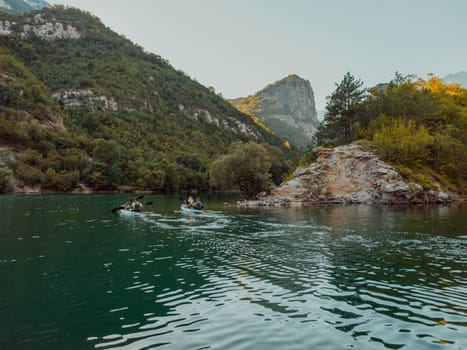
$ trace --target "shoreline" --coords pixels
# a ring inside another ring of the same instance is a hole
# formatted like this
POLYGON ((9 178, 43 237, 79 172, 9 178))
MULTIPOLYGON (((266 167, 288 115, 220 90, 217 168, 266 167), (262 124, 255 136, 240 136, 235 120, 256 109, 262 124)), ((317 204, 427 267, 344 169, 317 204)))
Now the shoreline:
MULTIPOLYGON (((467 203, 467 197, 459 197, 448 201, 414 202, 388 203, 389 202, 348 202, 328 200, 324 200, 305 202, 298 202, 294 201, 288 202, 280 201, 272 202, 268 202, 258 199, 243 199, 233 203, 227 203, 241 208, 295 208, 332 205, 335 206, 351 206, 356 205, 379 206, 408 206, 406 207, 417 206, 451 205, 467 203)), ((5 196, 9 195, 14 196, 61 195, 109 195, 122 194, 135 195, 139 194, 150 195, 179 195, 181 192, 166 192, 144 191, 139 191, 131 192, 115 190, 101 191, 103 190, 96 191, 87 189, 85 190, 59 191, 19 191, 0 194, 0 196, 5 196)), ((231 191, 206 191, 201 193, 234 193, 231 191)))
POLYGON ((302 207, 325 206, 329 205, 340 206, 366 205, 369 206, 422 206, 445 205, 462 204, 467 202, 467 198, 454 199, 447 201, 412 202, 347 202, 327 201, 305 202, 277 203, 266 203, 260 200, 245 200, 237 202, 237 206, 243 208, 298 208, 302 207))

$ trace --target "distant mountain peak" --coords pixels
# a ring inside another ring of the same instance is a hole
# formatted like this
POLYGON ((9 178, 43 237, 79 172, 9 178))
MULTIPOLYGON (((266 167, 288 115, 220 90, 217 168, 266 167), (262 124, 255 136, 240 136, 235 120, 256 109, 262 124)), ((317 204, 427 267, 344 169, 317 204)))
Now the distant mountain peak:
POLYGON ((292 145, 303 146, 311 142, 311 139, 314 134, 319 123, 316 110, 313 90, 309 81, 300 77, 295 74, 291 74, 275 82, 270 84, 252 96, 233 100, 230 102, 240 110, 257 116, 267 127, 275 132, 279 136, 287 139, 292 145))
POLYGON ((25 2, 35 9, 37 9, 38 10, 43 8, 44 7, 49 6, 49 5, 46 1, 40 0, 23 0, 21 1, 25 2))
POLYGON ((41 9, 50 5, 46 1, 40 0, 0 0, 0 11, 11 13, 25 13, 41 9))
POLYGON ((448 75, 443 78, 444 81, 450 83, 457 83, 461 85, 462 87, 467 88, 467 71, 460 71, 460 72, 448 75))
POLYGON ((306 80, 302 78, 295 74, 291 74, 281 79, 269 84, 255 94, 259 94, 263 91, 268 90, 276 86, 279 86, 286 83, 297 82, 306 82, 306 80))

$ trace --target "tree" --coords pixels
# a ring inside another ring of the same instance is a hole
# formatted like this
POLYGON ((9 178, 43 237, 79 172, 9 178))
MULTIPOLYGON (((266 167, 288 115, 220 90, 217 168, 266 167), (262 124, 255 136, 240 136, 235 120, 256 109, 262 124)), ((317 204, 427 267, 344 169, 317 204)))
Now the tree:
POLYGON ((89 182, 96 190, 105 189, 108 185, 108 184, 105 177, 100 171, 94 171, 90 174, 89 178, 89 182))
POLYGON ((165 180, 165 174, 163 171, 159 170, 152 170, 147 172, 144 176, 143 181, 145 189, 148 189, 154 191, 159 191, 163 189, 164 188, 165 180))
POLYGON ((357 79, 347 71, 342 81, 338 85, 336 82, 336 89, 331 95, 326 97, 327 101, 326 107, 327 111, 323 123, 318 129, 316 136, 318 144, 342 144, 350 142, 353 140, 355 130, 354 125, 361 105, 365 97, 366 89, 362 89, 363 83, 361 80, 357 79))
POLYGON ((222 156, 212 163, 210 174, 210 184, 221 189, 236 189, 241 190, 242 194, 250 198, 262 191, 269 189, 271 182, 271 176, 269 172, 271 168, 271 160, 266 148, 262 145, 251 142, 247 143, 233 143, 230 153, 222 156))
POLYGON ((93 184, 96 189, 112 189, 117 187, 123 174, 118 162, 121 157, 120 147, 116 141, 112 140, 108 141, 103 139, 97 139, 93 151, 92 173, 90 177, 91 184, 93 184))
POLYGON ((438 78, 432 76, 426 81, 420 78, 415 80, 413 76, 404 77, 396 73, 396 77, 383 89, 373 89, 371 92, 373 96, 365 101, 366 111, 371 117, 371 121, 361 129, 360 135, 370 141, 372 146, 377 149, 379 155, 382 159, 411 170, 405 174, 412 181, 417 181, 421 178, 430 179, 425 182, 427 188, 443 186, 464 193, 466 188, 467 160, 467 90, 462 88, 457 84, 445 84, 438 78))
POLYGON ((20 162, 18 162, 17 166, 16 164, 15 174, 18 179, 23 180, 26 185, 36 185, 41 184, 44 182, 45 178, 43 173, 39 170, 27 164, 20 162))
POLYGON ((287 161, 283 151, 279 148, 275 146, 268 144, 263 144, 268 154, 269 161, 271 162, 271 166, 269 171, 271 175, 271 179, 274 185, 279 185, 283 180, 283 176, 288 170, 290 166, 289 162, 287 161))
POLYGON ((8 168, 4 167, 0 167, 0 193, 6 193, 12 191, 13 189, 12 183, 13 179, 13 172, 8 168))
POLYGON ((374 125, 382 119, 384 120, 373 136, 373 146, 378 150, 378 154, 384 159, 398 164, 402 164, 410 166, 425 162, 427 158, 431 158, 430 149, 433 145, 434 139, 423 125, 417 125, 413 119, 406 122, 401 118, 390 118, 383 116, 373 122, 374 125))

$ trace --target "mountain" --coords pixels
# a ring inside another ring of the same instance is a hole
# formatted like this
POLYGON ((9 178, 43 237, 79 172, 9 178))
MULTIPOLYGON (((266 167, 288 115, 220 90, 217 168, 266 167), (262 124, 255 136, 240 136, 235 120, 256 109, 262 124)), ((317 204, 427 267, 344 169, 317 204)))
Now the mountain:
POLYGON ((23 0, 23 2, 25 2, 35 9, 38 10, 39 10, 47 6, 51 6, 45 1, 41 0, 23 0))
POLYGON ((17 15, 0 13, 0 151, 8 149, 16 159, 7 164, 20 184, 24 182, 26 191, 29 187, 68 190, 77 187, 90 187, 98 190, 125 189, 160 190, 172 191, 182 188, 206 188, 208 181, 207 169, 212 161, 229 150, 229 145, 236 141, 267 143, 283 148, 281 140, 250 116, 240 112, 211 90, 192 79, 185 73, 175 69, 161 56, 147 52, 124 37, 112 31, 93 15, 76 9, 58 6, 48 7, 32 14, 17 15))
POLYGON ((444 81, 450 83, 459 83, 462 87, 467 88, 467 71, 462 71, 457 73, 448 75, 443 78, 444 81))
POLYGON ((0 12, 2 11, 10 13, 23 13, 30 12, 35 10, 39 10, 49 5, 48 3, 42 0, 0 0, 0 12))
POLYGON ((314 98, 314 94, 309 81, 303 79, 296 75, 289 75, 283 79, 267 86, 263 89, 252 96, 230 100, 230 102, 241 111, 257 116, 266 126, 272 130, 279 136, 288 140, 292 145, 300 147, 306 146, 311 140, 319 124, 314 98))

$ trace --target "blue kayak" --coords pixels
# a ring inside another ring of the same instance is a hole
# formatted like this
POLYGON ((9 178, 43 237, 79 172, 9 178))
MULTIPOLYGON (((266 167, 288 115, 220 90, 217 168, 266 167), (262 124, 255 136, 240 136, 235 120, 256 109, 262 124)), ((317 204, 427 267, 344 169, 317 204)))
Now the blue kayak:
POLYGON ((203 210, 201 209, 189 208, 191 207, 186 206, 186 204, 182 204, 180 208, 181 212, 184 213, 195 214, 199 214, 203 213, 203 210))
POLYGON ((128 217, 129 216, 139 216, 143 213, 141 211, 131 210, 124 209, 120 209, 119 211, 118 209, 118 214, 122 216, 128 217))

